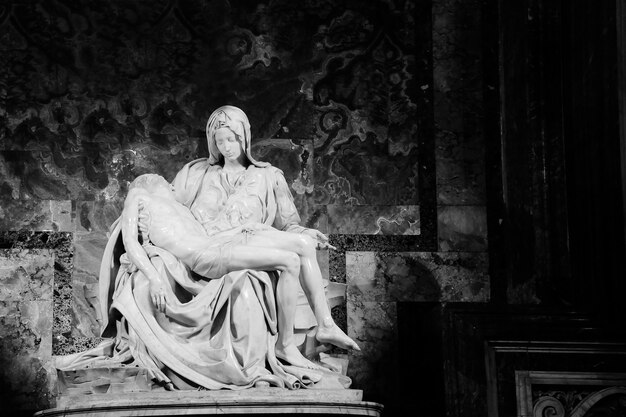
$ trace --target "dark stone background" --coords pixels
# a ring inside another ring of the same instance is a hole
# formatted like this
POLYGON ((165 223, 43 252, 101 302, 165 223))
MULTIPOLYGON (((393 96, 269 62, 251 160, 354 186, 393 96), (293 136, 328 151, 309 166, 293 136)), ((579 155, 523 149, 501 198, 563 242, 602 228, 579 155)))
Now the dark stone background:
MULTIPOLYGON (((338 250, 319 258, 327 278, 348 284, 347 306, 334 312, 364 349, 349 358, 355 388, 365 389, 365 400, 383 402, 391 413, 410 406, 403 398, 417 383, 428 410, 439 410, 443 401, 442 370, 433 368, 432 347, 406 348, 419 343, 413 323, 438 322, 429 307, 448 302, 482 303, 489 300, 483 111, 482 3, 478 0, 332 0, 230 1, 173 0, 151 1, 26 0, 0 3, 0 248, 52 253, 54 280, 52 332, 26 348, 8 338, 30 323, 27 314, 20 314, 21 292, 10 292, 0 302, 11 319, 0 323, 3 349, 19 353, 34 365, 0 371, 6 392, 14 393, 10 406, 27 410, 49 406, 52 396, 40 387, 50 385, 39 359, 79 351, 99 342, 97 275, 109 225, 118 217, 129 182, 138 175, 154 171, 171 180, 184 163, 206 154, 204 127, 209 114, 221 104, 239 105, 251 119, 255 155, 284 170, 305 225, 329 233, 338 250), (29 368, 37 384, 18 383, 15 374, 29 368), (39 401, 31 402, 35 385, 39 401)), ((4 270, 0 280, 7 280, 17 272, 4 270)))
POLYGON ((515 371, 623 372, 626 368, 626 253, 624 207, 625 82, 626 11, 620 2, 529 0, 149 0, 18 0, 0 3, 0 415, 30 412, 55 405, 53 355, 80 351, 99 343, 98 269, 109 225, 118 217, 129 182, 140 173, 157 172, 170 180, 185 162, 207 154, 203 127, 214 108, 229 103, 243 108, 251 119, 254 155, 283 169, 304 224, 328 233, 337 250, 318 254, 324 276, 347 285, 346 302, 332 311, 363 351, 349 354, 349 375, 366 400, 384 403, 387 415, 458 416, 513 415, 517 407, 515 371), (584 361, 575 346, 591 346, 584 361), (498 351, 494 346, 516 346, 519 351, 498 351), (539 346, 530 355, 525 346, 539 346))
POLYGON ((250 119, 254 138, 312 139, 317 178, 309 197, 312 204, 385 205, 417 205, 417 100, 416 59, 415 4, 405 1, 388 2, 314 1, 309 2, 145 1, 41 1, 4 5, 1 12, 2 38, 3 103, 2 108, 3 194, 19 199, 114 201, 124 197, 127 181, 144 172, 155 171, 171 179, 183 163, 203 154, 205 121, 216 107, 228 103, 244 108, 250 119))

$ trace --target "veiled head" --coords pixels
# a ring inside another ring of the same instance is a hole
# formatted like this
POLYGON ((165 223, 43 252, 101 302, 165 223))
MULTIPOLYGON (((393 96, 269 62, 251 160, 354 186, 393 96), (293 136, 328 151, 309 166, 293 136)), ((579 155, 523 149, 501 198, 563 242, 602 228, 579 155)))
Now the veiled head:
POLYGON ((256 161, 251 154, 251 144, 250 123, 245 113, 240 109, 234 106, 226 105, 215 110, 209 118, 206 127, 206 131, 209 154, 209 163, 213 165, 216 164, 223 164, 224 159, 217 146, 215 138, 215 133, 220 129, 228 129, 236 135, 237 139, 241 144, 244 152, 247 158, 250 163, 260 167, 268 165, 269 164, 256 161))

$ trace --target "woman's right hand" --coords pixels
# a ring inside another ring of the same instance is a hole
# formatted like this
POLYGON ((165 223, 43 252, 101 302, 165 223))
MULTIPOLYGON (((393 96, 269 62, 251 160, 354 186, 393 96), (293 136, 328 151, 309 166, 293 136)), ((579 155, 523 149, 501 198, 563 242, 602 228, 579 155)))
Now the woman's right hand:
POLYGON ((317 249, 331 249, 336 250, 337 248, 329 243, 329 240, 328 236, 318 230, 314 229, 304 229, 301 233, 311 237, 317 241, 317 249))

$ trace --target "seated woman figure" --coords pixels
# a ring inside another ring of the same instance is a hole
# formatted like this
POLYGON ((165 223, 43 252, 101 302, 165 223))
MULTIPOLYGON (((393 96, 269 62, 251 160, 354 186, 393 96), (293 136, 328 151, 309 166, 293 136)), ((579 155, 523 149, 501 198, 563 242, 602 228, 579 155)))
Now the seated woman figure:
MULTIPOLYGON (((103 336, 108 338, 100 347, 57 362, 59 369, 72 369, 81 365, 92 365, 101 360, 146 368, 155 380, 167 387, 194 389, 239 389, 266 384, 295 389, 304 385, 333 389, 350 387, 350 379, 338 373, 315 369, 292 348, 290 330, 283 330, 280 342, 278 327, 291 327, 294 284, 298 275, 314 317, 310 317, 309 307, 297 302, 296 326, 299 335, 309 334, 317 321, 317 340, 357 349, 356 344, 338 329, 332 320, 315 259, 315 249, 318 243, 327 244, 328 238, 318 231, 300 226, 300 218, 282 172, 269 164, 255 160, 251 154, 250 124, 242 110, 224 105, 212 114, 207 124, 208 157, 192 161, 182 168, 173 181, 175 201, 187 207, 211 239, 224 240, 226 248, 207 269, 201 269, 202 258, 184 261, 191 252, 180 253, 174 244, 167 249, 146 243, 142 248, 154 270, 143 272, 135 256, 138 251, 132 239, 122 239, 122 219, 112 225, 110 237, 103 256, 100 271, 100 301, 103 336), (249 224, 262 224, 269 228, 255 227, 254 233, 240 233, 249 224), (190 266, 209 277, 191 271, 190 266)), ((163 227, 151 224, 151 217, 161 217, 155 204, 144 228, 152 235, 163 227)), ((145 205, 146 195, 136 201, 145 205)), ((185 213, 185 222, 193 220, 185 213)))
MULTIPOLYGON (((150 293, 156 308, 164 313, 167 303, 167 294, 156 270, 138 240, 138 223, 140 207, 145 213, 145 231, 153 244, 171 253, 194 272, 207 278, 216 279, 234 271, 248 269, 276 270, 280 271, 277 287, 278 325, 278 339, 276 345, 276 356, 292 365, 315 369, 319 367, 303 357, 294 342, 294 324, 297 295, 298 275, 302 277, 301 282, 319 324, 316 335, 317 340, 322 343, 330 343, 339 347, 359 350, 358 345, 344 333, 333 321, 325 296, 321 273, 317 263, 315 249, 316 243, 309 237, 278 231, 269 226, 257 223, 237 227, 208 235, 187 207, 176 201, 171 185, 159 175, 147 174, 139 177, 131 184, 122 215, 122 234, 128 257, 144 274, 150 282, 150 293)), ((318 242, 316 246, 325 247, 331 246, 326 242, 318 242)))

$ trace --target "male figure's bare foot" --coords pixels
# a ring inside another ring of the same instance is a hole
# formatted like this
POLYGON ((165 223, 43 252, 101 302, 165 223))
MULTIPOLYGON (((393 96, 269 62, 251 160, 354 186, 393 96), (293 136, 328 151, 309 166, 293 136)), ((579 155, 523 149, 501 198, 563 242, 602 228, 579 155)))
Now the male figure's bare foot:
POLYGON ((305 358, 295 345, 292 344, 284 347, 279 343, 277 343, 275 349, 276 356, 294 366, 302 368, 311 369, 323 369, 322 367, 315 364, 309 360, 305 358))
POLYGON ((346 349, 352 349, 357 351, 361 350, 355 341, 348 336, 335 324, 331 317, 325 319, 323 323, 319 324, 317 329, 316 338, 320 343, 329 343, 335 346, 346 349))

